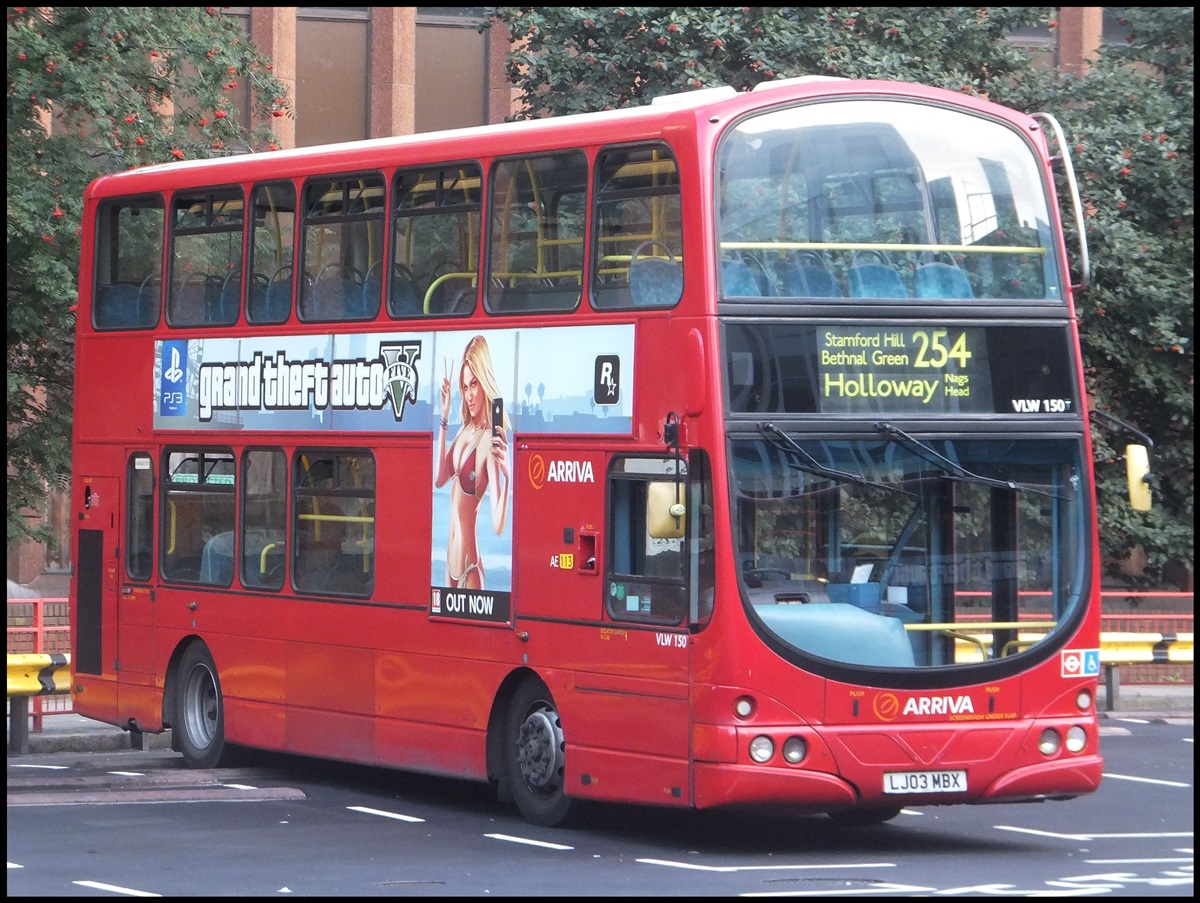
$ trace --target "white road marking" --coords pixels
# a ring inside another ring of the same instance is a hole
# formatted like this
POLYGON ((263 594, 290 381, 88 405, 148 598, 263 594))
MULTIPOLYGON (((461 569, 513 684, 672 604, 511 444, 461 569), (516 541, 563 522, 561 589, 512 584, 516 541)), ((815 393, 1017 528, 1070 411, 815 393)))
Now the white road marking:
POLYGON ((349 806, 349 810, 413 823, 423 823, 425 820, 421 818, 366 807, 356 806, 349 806))
POLYGON ((1116 780, 1123 780, 1167 786, 1183 788, 1192 786, 1186 783, 1157 779, 1153 779, 1112 773, 1102 773, 1104 778, 1116 780))
POLYGON ((113 885, 98 882, 88 881, 74 881, 75 885, 127 895, 142 897, 160 897, 161 894, 154 893, 113 885))
POLYGON ((1081 841, 1111 839, 1158 839, 1176 837, 1191 837, 1195 835, 1193 831, 1179 832, 1116 833, 1077 833, 1067 834, 1006 825, 995 825, 994 829, 1009 831, 1059 839, 1081 841))
POLYGON ((548 842, 541 841, 509 835, 496 833, 483 835, 488 838, 551 849, 565 851, 573 850, 574 848, 570 846, 548 842))
POLYGON ((834 869, 853 868, 877 868, 896 867, 896 862, 836 863, 808 865, 727 866, 714 866, 657 859, 636 859, 639 863, 691 870, 726 873, 761 871, 834 869))

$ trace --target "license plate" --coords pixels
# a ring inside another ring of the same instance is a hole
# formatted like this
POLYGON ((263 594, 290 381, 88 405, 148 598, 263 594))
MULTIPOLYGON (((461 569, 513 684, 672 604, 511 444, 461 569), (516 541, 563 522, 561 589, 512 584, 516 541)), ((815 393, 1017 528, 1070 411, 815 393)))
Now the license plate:
POLYGON ((890 772, 883 775, 883 792, 890 794, 953 793, 967 791, 967 775, 965 770, 890 772))

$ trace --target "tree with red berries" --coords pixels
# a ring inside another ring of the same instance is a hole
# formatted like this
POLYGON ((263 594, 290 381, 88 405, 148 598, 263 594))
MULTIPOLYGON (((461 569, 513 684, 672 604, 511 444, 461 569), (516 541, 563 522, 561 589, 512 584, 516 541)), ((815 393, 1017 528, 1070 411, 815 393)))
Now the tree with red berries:
POLYGON ((74 321, 83 194, 89 181, 102 174, 154 163, 272 149, 275 139, 269 124, 279 115, 292 115, 288 93, 266 60, 246 38, 239 20, 207 7, 123 7, 53 8, 8 7, 8 31, 7 434, 8 442, 7 543, 27 537, 52 542, 48 527, 35 515, 43 509, 48 487, 65 488, 69 480, 74 321), (251 109, 244 109, 238 99, 248 97, 251 109))

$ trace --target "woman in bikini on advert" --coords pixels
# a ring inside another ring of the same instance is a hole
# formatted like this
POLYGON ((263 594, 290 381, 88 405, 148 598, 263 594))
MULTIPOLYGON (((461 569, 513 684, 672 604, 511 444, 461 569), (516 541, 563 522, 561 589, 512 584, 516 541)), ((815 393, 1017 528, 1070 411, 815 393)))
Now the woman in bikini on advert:
POLYGON ((493 400, 501 398, 492 367, 491 355, 484 337, 478 334, 468 342, 458 374, 461 397, 461 427, 451 443, 446 444, 451 401, 451 365, 447 360, 441 388, 441 416, 435 450, 435 486, 439 488, 451 480, 450 497, 451 514, 447 548, 447 586, 478 589, 483 587, 483 568, 479 553, 476 528, 479 510, 486 494, 490 496, 492 526, 497 536, 503 532, 507 520, 510 489, 510 473, 507 458, 510 423, 506 412, 498 411, 499 425, 494 430, 492 419, 493 400))

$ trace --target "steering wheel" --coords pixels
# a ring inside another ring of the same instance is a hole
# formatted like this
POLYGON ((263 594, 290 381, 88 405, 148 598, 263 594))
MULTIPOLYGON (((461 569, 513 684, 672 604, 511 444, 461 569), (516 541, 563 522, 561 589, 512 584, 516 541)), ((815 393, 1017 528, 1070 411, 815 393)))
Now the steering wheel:
POLYGON ((771 579, 778 579, 791 580, 791 574, 781 568, 765 567, 754 567, 743 569, 742 573, 745 577, 758 580, 771 579))

